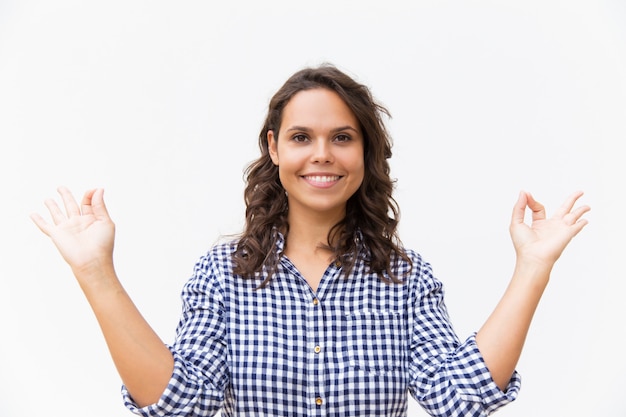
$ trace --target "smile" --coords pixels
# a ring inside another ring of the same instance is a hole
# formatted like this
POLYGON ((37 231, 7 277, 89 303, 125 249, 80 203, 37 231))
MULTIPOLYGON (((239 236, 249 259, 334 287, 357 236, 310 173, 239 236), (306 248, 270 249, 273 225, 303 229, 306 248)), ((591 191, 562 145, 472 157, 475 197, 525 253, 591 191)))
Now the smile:
POLYGON ((320 183, 330 183, 338 181, 340 177, 338 176, 322 176, 317 175, 313 176, 304 176, 304 179, 311 182, 320 183))
POLYGON ((329 188, 333 186, 340 180, 341 176, 331 175, 307 175, 302 177, 308 184, 314 187, 321 189, 325 188, 329 188))

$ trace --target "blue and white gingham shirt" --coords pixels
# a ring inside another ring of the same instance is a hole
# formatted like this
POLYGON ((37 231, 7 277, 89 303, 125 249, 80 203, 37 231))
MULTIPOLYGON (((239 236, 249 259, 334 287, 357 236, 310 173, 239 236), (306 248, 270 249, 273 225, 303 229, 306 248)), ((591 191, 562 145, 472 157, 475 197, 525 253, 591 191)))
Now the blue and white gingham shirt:
MULTIPOLYGON (((443 300, 442 284, 433 277, 430 265, 413 251, 406 251, 414 266, 404 284, 385 284, 374 274, 368 272, 363 260, 359 259, 349 277, 345 278, 340 264, 331 264, 325 272, 318 289, 315 293, 288 258, 282 255, 275 277, 266 288, 257 289, 261 281, 243 279, 233 274, 231 257, 235 244, 220 244, 199 260, 182 294, 184 304, 175 342, 170 348, 175 360, 174 372, 164 393, 156 404, 142 408, 137 407, 124 387, 123 394, 126 406, 135 413, 144 416, 210 416, 222 409, 222 416, 329 416, 338 417, 361 416, 407 416, 408 392, 433 416, 485 416, 516 398, 520 385, 519 374, 513 375, 506 392, 502 392, 493 381, 472 335, 462 344, 453 331, 443 300)), ((409 270, 409 263, 401 261, 394 268, 399 277, 409 270)), ((284 242, 281 236, 276 248, 281 254, 284 242)))

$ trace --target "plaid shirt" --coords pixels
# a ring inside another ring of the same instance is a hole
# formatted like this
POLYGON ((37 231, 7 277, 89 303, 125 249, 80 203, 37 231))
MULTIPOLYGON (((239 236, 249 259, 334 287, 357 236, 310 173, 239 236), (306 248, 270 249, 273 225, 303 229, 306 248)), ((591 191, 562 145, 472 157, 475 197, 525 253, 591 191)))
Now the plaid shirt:
MULTIPOLYGON (((257 290, 260 280, 246 280, 233 274, 231 257, 235 244, 222 244, 215 247, 196 264, 193 275, 183 289, 183 312, 171 350, 175 361, 174 371, 168 386, 156 404, 142 408, 136 407, 126 388, 122 388, 125 404, 134 413, 145 416, 210 416, 221 410, 223 416, 406 416, 409 392, 429 414, 437 416, 485 416, 516 398, 520 385, 519 374, 513 375, 506 392, 502 392, 493 381, 472 336, 461 344, 452 328, 443 300, 442 284, 433 277, 430 265, 413 251, 406 251, 412 262, 412 270, 403 284, 387 284, 368 271, 361 255, 349 277, 345 278, 340 264, 331 264, 325 272, 317 292, 313 291, 288 258, 282 255, 277 271, 269 286, 257 290)), ((409 270, 410 264, 399 260, 393 269, 400 277, 409 270)), ((282 254, 284 240, 279 236, 278 253, 282 254)))

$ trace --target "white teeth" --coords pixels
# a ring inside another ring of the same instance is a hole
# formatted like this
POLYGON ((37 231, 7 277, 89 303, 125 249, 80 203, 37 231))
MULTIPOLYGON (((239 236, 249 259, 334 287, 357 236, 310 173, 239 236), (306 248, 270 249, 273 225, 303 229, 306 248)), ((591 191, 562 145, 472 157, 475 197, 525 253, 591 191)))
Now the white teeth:
POLYGON ((305 178, 308 180, 315 182, 333 182, 338 180, 340 176, 306 176, 305 178))

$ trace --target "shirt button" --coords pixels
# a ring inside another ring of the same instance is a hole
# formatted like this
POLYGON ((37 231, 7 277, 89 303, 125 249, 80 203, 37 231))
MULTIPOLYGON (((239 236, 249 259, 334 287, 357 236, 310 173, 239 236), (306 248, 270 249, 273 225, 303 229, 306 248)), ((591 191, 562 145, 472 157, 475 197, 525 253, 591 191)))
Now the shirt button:
POLYGON ((319 300, 316 298, 313 299, 313 304, 316 305, 320 304, 319 303, 319 300))
POLYGON ((319 346, 315 346, 314 351, 316 353, 320 353, 321 351, 321 347, 319 346))
POLYGON ((315 400, 315 404, 318 406, 321 406, 323 403, 323 399, 321 397, 317 397, 315 400))

